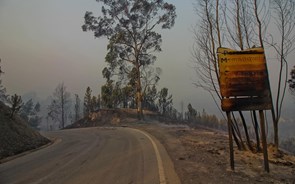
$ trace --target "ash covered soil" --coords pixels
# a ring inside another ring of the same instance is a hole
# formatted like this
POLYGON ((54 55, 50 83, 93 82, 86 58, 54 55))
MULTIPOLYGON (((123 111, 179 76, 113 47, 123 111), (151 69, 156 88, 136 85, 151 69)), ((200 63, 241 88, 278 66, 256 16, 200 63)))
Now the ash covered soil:
POLYGON ((29 127, 28 123, 26 122, 17 115, 13 118, 9 118, 10 110, 7 106, 0 102, 0 164, 9 160, 14 156, 25 152, 31 150, 33 150, 49 143, 51 141, 44 137, 37 131, 29 127))
POLYGON ((156 137, 165 147, 174 163, 177 172, 183 184, 219 183, 223 184, 232 183, 283 183, 295 184, 295 157, 284 153, 282 158, 276 158, 271 146, 268 147, 270 169, 270 173, 264 172, 263 154, 259 153, 255 154, 249 151, 238 151, 236 147, 234 151, 235 163, 235 171, 231 171, 230 167, 228 138, 225 133, 209 130, 202 128, 196 128, 192 129, 182 125, 170 125, 160 123, 152 124, 137 126, 137 128, 144 130, 156 137))
POLYGON ((180 179, 182 184, 199 184, 218 183, 222 184, 235 183, 243 184, 256 183, 286 183, 295 184, 295 156, 285 154, 280 158, 275 158, 273 149, 271 145, 268 147, 270 173, 264 172, 263 153, 257 153, 255 154, 249 151, 238 151, 236 147, 234 148, 235 166, 235 171, 231 171, 230 166, 228 138, 227 133, 201 128, 190 128, 185 125, 174 125, 178 122, 169 123, 169 121, 165 121, 157 114, 149 112, 145 112, 145 121, 139 122, 136 118, 136 111, 128 110, 120 110, 103 110, 91 115, 88 120, 84 119, 74 124, 68 128, 98 126, 128 126, 146 131, 160 141, 164 146, 173 161, 176 171, 180 179))

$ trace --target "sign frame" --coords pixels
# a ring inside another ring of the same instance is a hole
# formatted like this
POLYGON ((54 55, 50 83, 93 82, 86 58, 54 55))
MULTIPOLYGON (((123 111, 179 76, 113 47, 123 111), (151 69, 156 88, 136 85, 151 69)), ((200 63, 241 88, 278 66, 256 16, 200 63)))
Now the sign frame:
POLYGON ((265 122, 263 110, 269 110, 273 108, 272 100, 269 81, 266 60, 263 48, 253 48, 241 51, 238 51, 227 48, 220 48, 217 49, 219 72, 219 78, 220 92, 222 97, 221 104, 222 110, 226 111, 228 122, 228 128, 230 152, 230 161, 231 169, 234 170, 234 160, 233 137, 233 128, 231 116, 231 111, 259 110, 261 132, 263 149, 264 163, 264 168, 266 172, 269 172, 269 167, 267 145, 265 129, 265 122))
POLYGON ((219 77, 220 91, 222 98, 221 102, 221 106, 223 111, 231 111, 254 110, 268 110, 272 108, 272 102, 267 69, 265 58, 264 49, 262 48, 254 48, 242 51, 238 51, 222 47, 217 49, 218 62, 219 66, 219 77))

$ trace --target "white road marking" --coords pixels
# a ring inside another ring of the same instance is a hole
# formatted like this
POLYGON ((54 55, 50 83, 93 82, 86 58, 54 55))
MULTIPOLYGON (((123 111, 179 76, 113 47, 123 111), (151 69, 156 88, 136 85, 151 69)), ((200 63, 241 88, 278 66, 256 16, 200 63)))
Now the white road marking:
POLYGON ((166 184, 166 181, 164 171, 163 163, 162 159, 160 155, 160 153, 156 144, 150 136, 146 133, 140 130, 131 128, 129 128, 135 131, 139 132, 147 137, 151 142, 153 146, 155 152, 158 165, 159 175, 160 184, 166 184))

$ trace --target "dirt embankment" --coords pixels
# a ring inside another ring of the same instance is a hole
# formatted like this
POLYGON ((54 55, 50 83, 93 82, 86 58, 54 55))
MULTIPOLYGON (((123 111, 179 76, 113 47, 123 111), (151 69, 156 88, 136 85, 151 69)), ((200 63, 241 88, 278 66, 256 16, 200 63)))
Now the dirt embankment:
MULTIPOLYGON (((76 122, 71 125, 67 126, 66 129, 73 128, 93 127, 100 126, 119 126, 124 124, 137 123, 139 122, 137 117, 137 113, 136 109, 101 109, 97 111, 92 113, 87 117, 85 117, 76 122)), ((144 122, 161 118, 161 117, 158 113, 149 111, 144 111, 144 114, 145 120, 141 121, 144 122)))
POLYGON ((25 151, 26 151, 37 148, 50 142, 48 139, 42 136, 36 131, 29 127, 26 122, 23 121, 20 117, 16 116, 12 119, 9 118, 9 108, 6 106, 1 102, 0 103, 0 162, 1 164, 1 159, 21 153, 25 151))

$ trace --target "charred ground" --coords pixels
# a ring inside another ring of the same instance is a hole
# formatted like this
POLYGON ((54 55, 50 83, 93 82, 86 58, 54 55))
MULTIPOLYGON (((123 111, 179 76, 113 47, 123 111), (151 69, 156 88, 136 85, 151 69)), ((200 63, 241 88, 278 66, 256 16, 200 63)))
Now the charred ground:
MULTIPOLYGON (((75 128, 99 126, 129 126, 143 130, 149 133, 160 141, 164 145, 174 164, 177 173, 180 179, 183 184, 214 183, 288 183, 293 184, 295 181, 295 157, 291 155, 284 153, 282 158, 277 158, 274 156, 272 146, 269 146, 270 173, 264 172, 263 165, 263 157, 262 153, 253 153, 249 151, 238 151, 235 147, 235 171, 230 171, 229 160, 228 138, 225 132, 211 130, 199 127, 191 128, 186 125, 176 122, 172 122, 156 113, 150 112, 145 112, 145 120, 139 122, 137 119, 136 111, 128 109, 105 109, 96 112, 66 128, 75 128)), ((43 137, 38 133, 30 128, 18 117, 13 120, 9 119, 7 115, 9 109, 4 104, 0 104, 1 131, 0 132, 0 159, 9 156, 28 150, 36 148, 49 142, 50 141, 43 137)))
POLYGON ((295 181, 295 157, 284 152, 282 158, 277 158, 274 153, 273 146, 270 144, 268 149, 270 165, 270 173, 265 172, 263 166, 263 157, 262 153, 253 153, 249 151, 238 151, 235 147, 235 171, 230 171, 228 140, 227 133, 199 127, 191 128, 179 122, 171 121, 156 113, 149 112, 145 112, 145 120, 138 122, 135 110, 121 110, 123 109, 109 110, 106 109, 98 111, 87 117, 75 123, 69 128, 99 126, 131 126, 148 132, 159 140, 165 147, 174 163, 177 172, 183 184, 212 183, 289 183, 293 184, 295 181))
POLYGON ((0 163, 5 160, 1 160, 2 159, 21 153, 30 150, 37 148, 50 142, 48 139, 40 135, 40 133, 36 131, 29 127, 27 123, 18 116, 17 115, 13 118, 9 117, 10 112, 10 108, 1 102, 0 101, 0 163))

